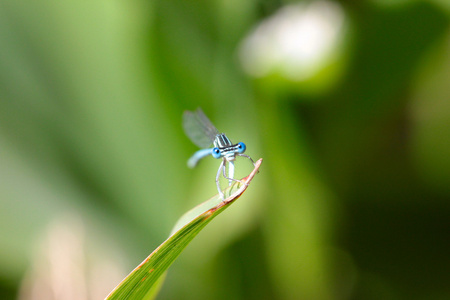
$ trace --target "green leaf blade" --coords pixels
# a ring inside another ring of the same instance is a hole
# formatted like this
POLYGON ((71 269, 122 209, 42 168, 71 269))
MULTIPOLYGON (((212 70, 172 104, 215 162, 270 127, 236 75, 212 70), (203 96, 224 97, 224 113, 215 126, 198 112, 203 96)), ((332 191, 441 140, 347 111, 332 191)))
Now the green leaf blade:
POLYGON ((263 159, 259 159, 255 164, 254 170, 246 177, 242 179, 240 183, 235 183, 224 191, 228 196, 225 200, 221 201, 218 195, 212 198, 193 209, 182 216, 175 226, 174 232, 138 266, 105 298, 109 300, 122 299, 151 299, 155 297, 163 281, 164 274, 169 267, 181 253, 184 249, 203 228, 244 193, 252 179, 258 172, 263 159), (198 215, 198 211, 206 207, 212 207, 202 212, 198 215))

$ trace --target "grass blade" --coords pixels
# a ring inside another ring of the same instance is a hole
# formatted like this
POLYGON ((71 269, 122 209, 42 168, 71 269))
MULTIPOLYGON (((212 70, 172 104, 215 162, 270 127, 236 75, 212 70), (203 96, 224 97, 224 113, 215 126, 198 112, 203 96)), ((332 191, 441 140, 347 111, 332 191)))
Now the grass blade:
POLYGON ((197 234, 214 218, 223 211, 238 198, 242 195, 257 172, 263 160, 259 159, 256 163, 253 171, 246 177, 241 180, 246 184, 240 183, 235 183, 223 192, 228 196, 223 202, 218 195, 203 203, 193 209, 182 216, 175 226, 173 231, 169 238, 164 242, 155 250, 139 265, 108 295, 106 299, 151 299, 155 297, 163 281, 165 272, 168 268, 197 234))

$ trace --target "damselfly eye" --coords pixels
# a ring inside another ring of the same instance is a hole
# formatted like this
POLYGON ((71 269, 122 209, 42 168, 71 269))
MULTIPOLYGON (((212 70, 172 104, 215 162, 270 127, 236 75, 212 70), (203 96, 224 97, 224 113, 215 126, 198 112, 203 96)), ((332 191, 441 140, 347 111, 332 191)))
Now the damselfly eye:
POLYGON ((215 148, 212 149, 212 156, 217 159, 221 157, 221 154, 219 149, 215 147, 215 148))
POLYGON ((238 153, 244 153, 246 150, 246 145, 244 143, 240 142, 239 142, 237 147, 238 151, 238 153))

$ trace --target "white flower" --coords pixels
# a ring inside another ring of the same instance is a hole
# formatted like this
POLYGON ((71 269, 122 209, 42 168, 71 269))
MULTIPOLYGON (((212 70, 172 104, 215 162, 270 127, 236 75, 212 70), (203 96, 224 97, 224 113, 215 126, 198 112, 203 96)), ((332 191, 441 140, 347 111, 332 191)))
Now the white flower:
POLYGON ((286 6, 267 19, 261 22, 256 28, 243 42, 240 53, 241 62, 246 72, 255 77, 263 77, 271 73, 276 72, 289 80, 298 81, 306 80, 315 74, 325 65, 342 38, 345 18, 344 11, 338 3, 322 0, 309 3, 303 3, 286 6))

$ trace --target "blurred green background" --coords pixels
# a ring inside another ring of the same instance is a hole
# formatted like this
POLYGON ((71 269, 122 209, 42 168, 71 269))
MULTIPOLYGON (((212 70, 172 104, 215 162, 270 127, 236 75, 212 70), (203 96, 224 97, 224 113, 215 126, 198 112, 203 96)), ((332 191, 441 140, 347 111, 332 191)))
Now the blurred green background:
MULTIPOLYGON (((186 168, 186 161, 196 148, 181 131, 181 112, 201 106, 211 120, 235 142, 244 141, 252 159, 264 158, 261 170, 244 196, 197 237, 170 269, 158 299, 450 299, 450 8, 449 1, 380 0, 364 1, 261 1, 205 0, 185 1, 163 0, 19 1, 7 0, 0 3, 0 299, 101 299, 129 272, 167 237, 178 216, 216 193, 214 179, 219 163, 210 157, 193 170, 186 168)), ((238 176, 246 175, 252 168, 246 160, 236 161, 238 176)))

